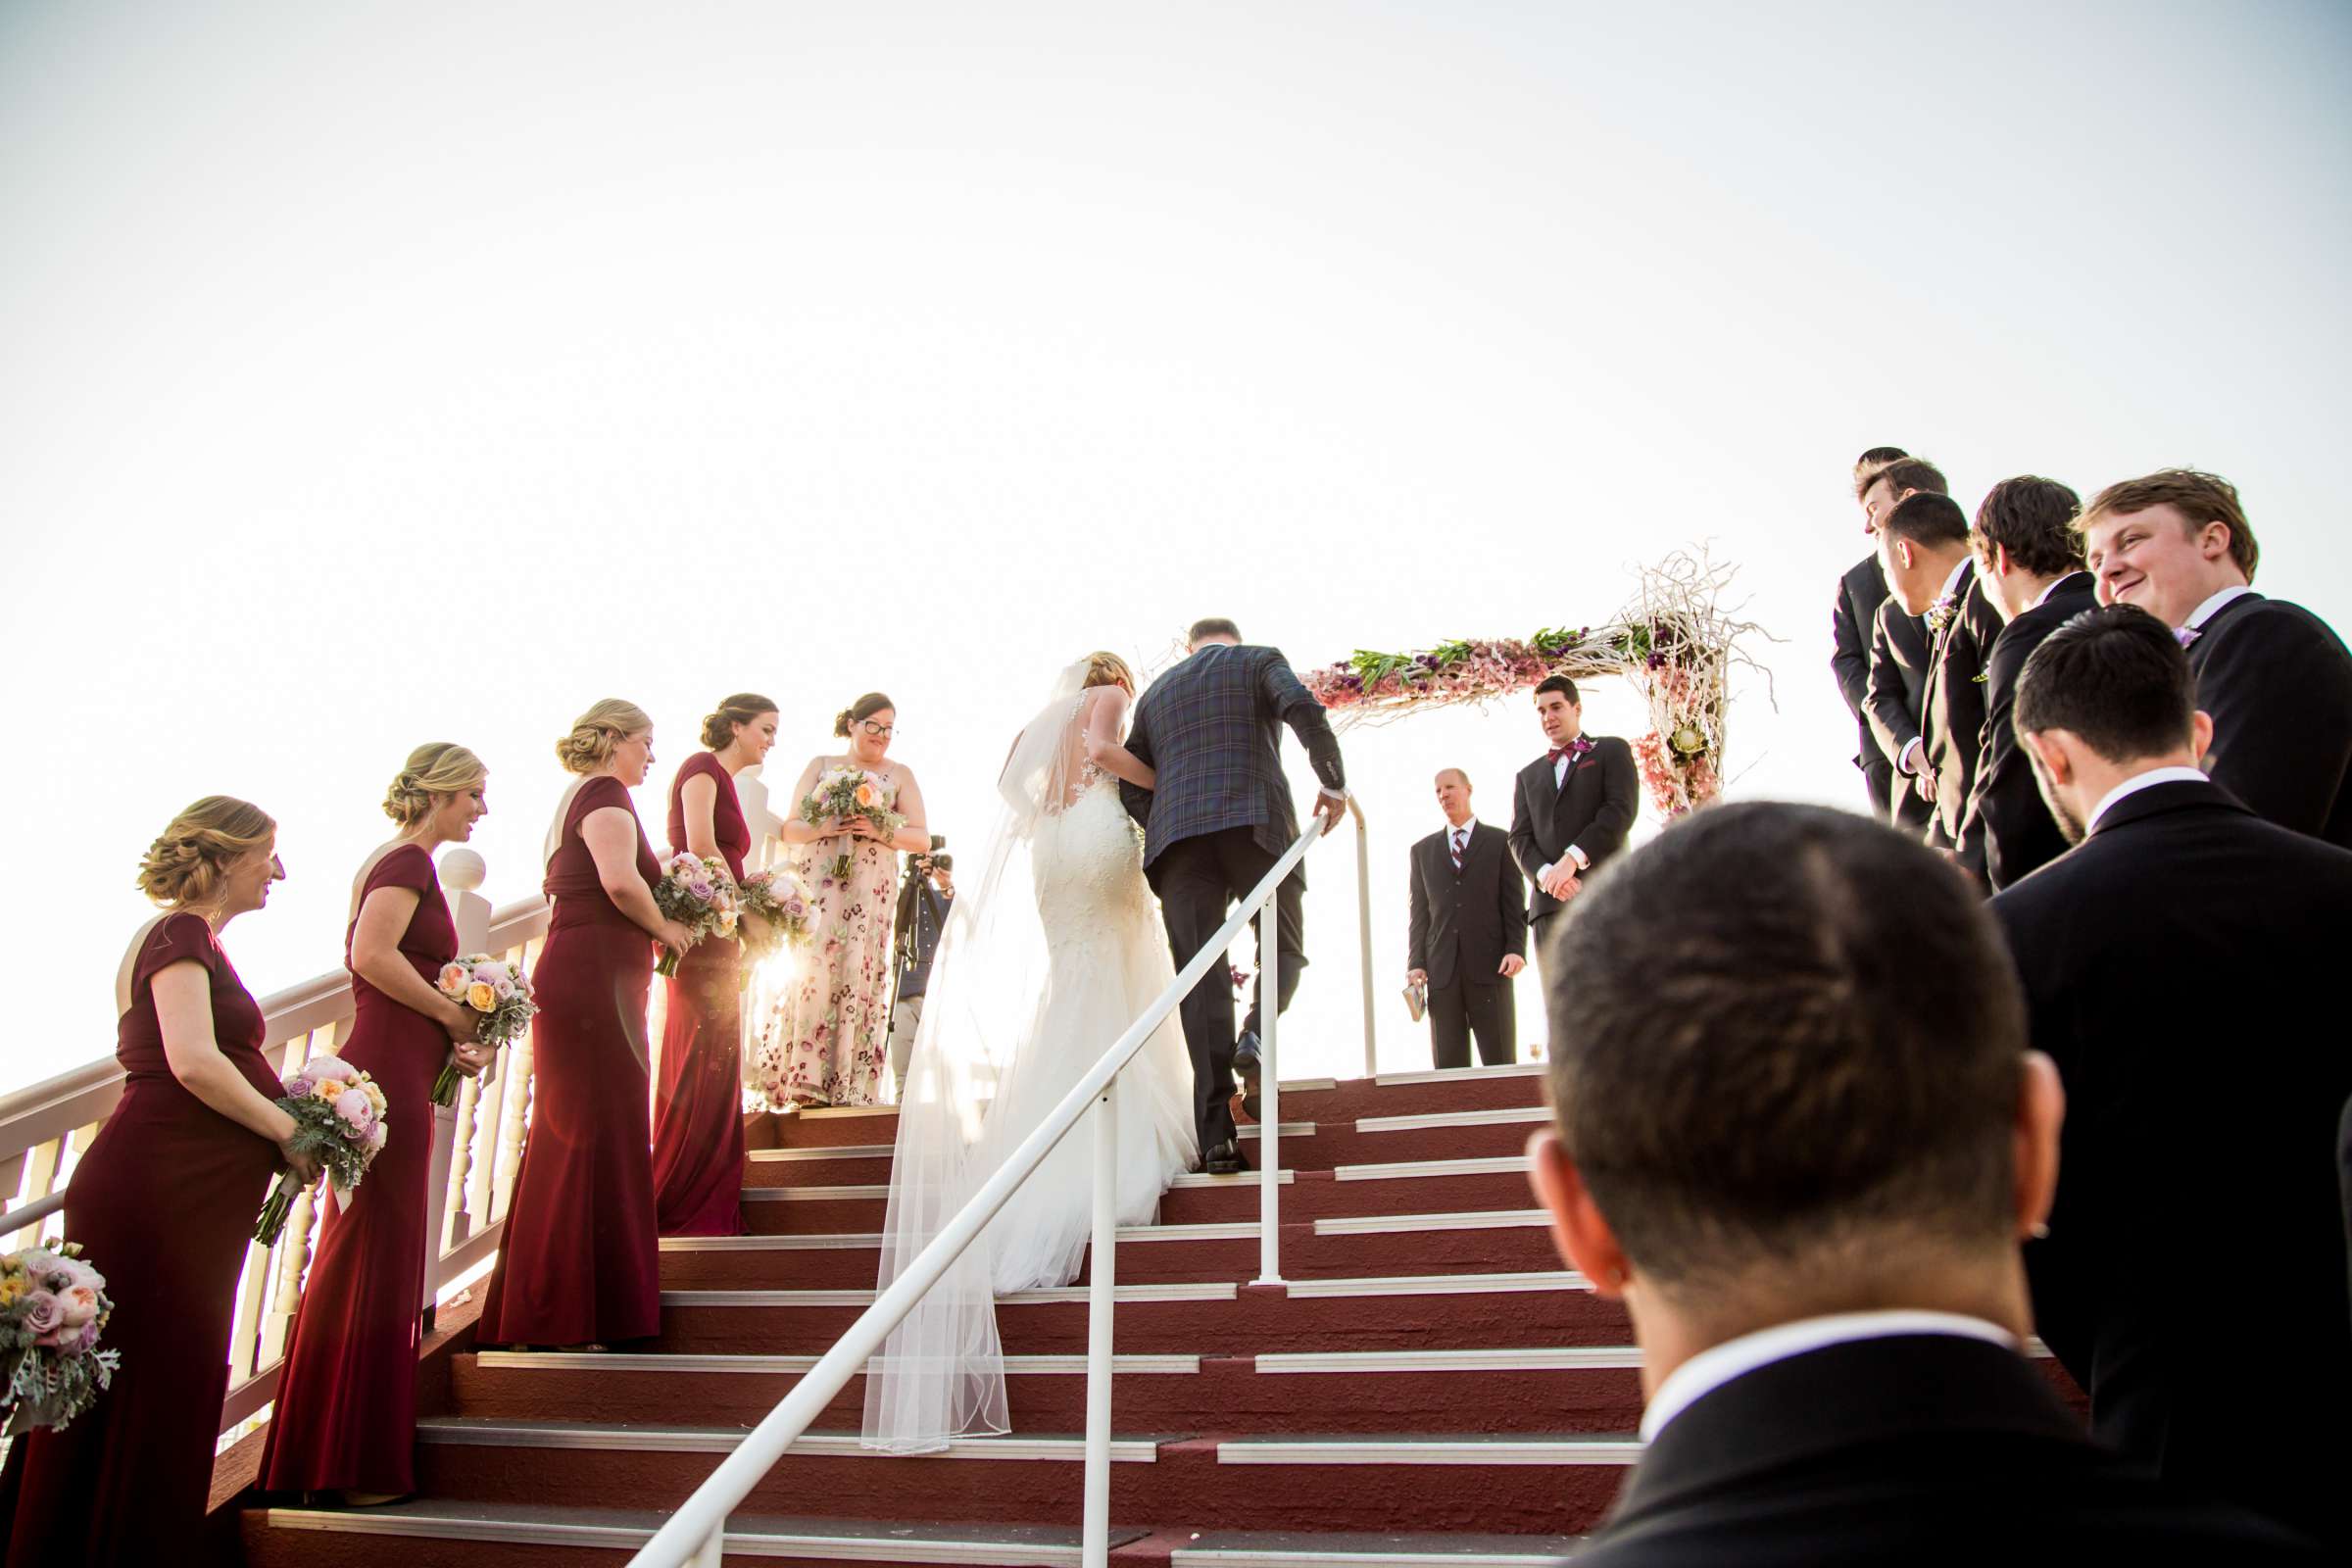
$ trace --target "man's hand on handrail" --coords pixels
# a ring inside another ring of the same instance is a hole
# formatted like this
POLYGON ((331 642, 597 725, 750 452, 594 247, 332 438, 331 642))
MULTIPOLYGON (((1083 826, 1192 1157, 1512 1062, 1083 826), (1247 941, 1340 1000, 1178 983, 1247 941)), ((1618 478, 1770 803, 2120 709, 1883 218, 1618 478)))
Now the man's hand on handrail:
POLYGON ((1331 836, 1348 812, 1348 797, 1345 792, 1335 793, 1327 789, 1320 792, 1312 814, 1320 821, 1325 837, 1331 836))

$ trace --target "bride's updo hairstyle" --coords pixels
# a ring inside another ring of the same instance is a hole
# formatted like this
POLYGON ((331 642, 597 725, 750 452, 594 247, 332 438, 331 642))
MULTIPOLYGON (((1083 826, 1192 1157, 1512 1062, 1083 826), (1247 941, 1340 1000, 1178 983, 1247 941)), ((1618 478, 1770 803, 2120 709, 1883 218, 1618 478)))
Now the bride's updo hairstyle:
POLYGON ((413 751, 392 782, 382 806, 386 814, 404 830, 423 819, 433 808, 435 797, 458 794, 473 789, 486 778, 487 769, 477 756, 465 747, 450 743, 428 743, 413 751))
POLYGON ((577 774, 588 775, 607 763, 619 744, 630 734, 651 729, 653 721, 638 706, 621 699, 605 699, 593 705, 575 722, 568 734, 556 743, 557 756, 566 770, 577 774))
POLYGON ((140 863, 137 886, 151 901, 168 908, 209 905, 218 895, 225 871, 234 861, 270 843, 277 825, 270 815, 252 804, 225 795, 202 798, 179 812, 149 847, 140 863))
POLYGON ((1087 656, 1083 686, 1089 688, 1110 685, 1122 685, 1131 695, 1138 691, 1138 683, 1132 669, 1124 659, 1112 652, 1099 651, 1087 656))
POLYGON ((765 713, 778 711, 777 705, 762 695, 751 693, 739 693, 726 698, 703 721, 701 739, 706 748, 715 752, 733 743, 735 726, 751 723, 765 713))
POLYGON ((895 710, 895 705, 887 695, 879 692, 870 692, 858 698, 853 706, 842 710, 836 717, 834 734, 845 739, 851 735, 853 724, 862 721, 885 710, 895 710))

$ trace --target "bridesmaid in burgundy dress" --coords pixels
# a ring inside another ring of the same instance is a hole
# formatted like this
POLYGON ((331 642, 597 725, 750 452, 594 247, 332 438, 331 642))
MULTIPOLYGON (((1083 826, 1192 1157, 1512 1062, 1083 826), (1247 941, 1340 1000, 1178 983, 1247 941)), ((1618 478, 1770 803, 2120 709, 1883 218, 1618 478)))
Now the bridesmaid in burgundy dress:
MULTIPOLYGON (((667 980, 667 1004, 655 1101, 653 1165, 660 1235, 742 1235, 741 1199, 744 1156, 740 1046, 742 944, 711 935, 699 942, 667 980)), ((733 783, 736 773, 762 760, 774 743, 779 719, 774 703, 754 693, 731 695, 704 722, 702 739, 709 750, 697 753, 681 767, 670 790, 667 829, 671 852, 720 858, 740 882, 752 838, 733 783)))
POLYGON ((544 888, 553 905, 550 932, 534 974, 534 1071, 531 1121, 501 1249, 476 1333, 480 1344, 600 1348, 609 1342, 649 1337, 659 1332, 658 1242, 651 1177, 646 1012, 656 940, 681 954, 693 946, 690 932, 660 914, 651 891, 661 872, 627 793, 644 780, 653 759, 651 719, 632 703, 606 699, 587 710, 556 749, 566 769, 585 776, 562 801, 551 833, 544 888))
POLYGON ((438 742, 412 752, 383 804, 401 834, 368 857, 356 880, 346 960, 353 977, 355 1019, 341 1057, 373 1077, 386 1095, 396 1132, 345 1207, 328 1208, 296 1321, 263 1460, 261 1486, 272 1492, 340 1492, 351 1505, 380 1504, 412 1491, 416 1364, 428 1229, 440 1211, 428 1190, 435 1127, 430 1087, 454 1049, 461 1072, 476 1074, 495 1053, 478 1043, 478 1015, 442 995, 433 983, 439 968, 458 956, 458 937, 431 857, 441 844, 466 841, 485 812, 486 768, 466 748, 438 742))
POLYGON ((168 910, 135 938, 118 979, 118 1056, 126 1072, 123 1096, 73 1174, 64 1212, 64 1233, 106 1277, 116 1307, 103 1343, 122 1351, 122 1368, 94 1407, 64 1431, 40 1430, 13 1444, 4 1490, 10 1509, 7 1561, 14 1568, 62 1564, 154 1564, 180 1560, 205 1517, 227 1372, 234 1290, 270 1178, 291 1161, 307 1180, 318 1174, 314 1158, 291 1159, 283 1146, 297 1131, 262 1051, 265 1018, 216 939, 228 920, 265 906, 270 885, 284 875, 274 854, 275 823, 256 806, 211 796, 184 809, 147 851, 138 885, 168 910))

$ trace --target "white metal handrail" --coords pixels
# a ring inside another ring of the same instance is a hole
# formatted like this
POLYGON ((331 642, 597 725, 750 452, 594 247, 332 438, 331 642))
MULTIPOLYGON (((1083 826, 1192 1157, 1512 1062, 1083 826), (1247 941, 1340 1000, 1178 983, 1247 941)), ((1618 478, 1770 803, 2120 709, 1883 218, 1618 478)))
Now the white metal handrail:
MULTIPOLYGON (((1215 962, 1219 964, 1244 925, 1267 906, 1324 829, 1317 816, 1165 989, 903 1272, 632 1558, 632 1568, 718 1568, 728 1517, 955 1261, 1090 1107, 1094 1110, 1093 1246, 1089 1258, 1086 1465, 1081 1560, 1085 1568, 1102 1568, 1107 1562, 1112 1318, 1115 1297, 1115 1079, 1215 962)), ((1281 962, 1278 930, 1260 929, 1260 1281, 1279 1283, 1279 1079, 1276 1046, 1281 962)))

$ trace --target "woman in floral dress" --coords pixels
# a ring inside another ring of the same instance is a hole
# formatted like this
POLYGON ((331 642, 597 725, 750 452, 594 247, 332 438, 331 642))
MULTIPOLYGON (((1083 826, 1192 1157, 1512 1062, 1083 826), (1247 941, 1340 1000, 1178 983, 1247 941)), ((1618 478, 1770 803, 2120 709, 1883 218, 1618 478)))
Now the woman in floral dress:
POLYGON ((886 695, 870 692, 837 716, 835 732, 849 741, 847 754, 811 758, 784 806, 782 837, 792 846, 813 904, 810 941, 767 1021, 753 1060, 750 1081, 775 1109, 879 1104, 887 1060, 893 980, 891 937, 898 874, 897 852, 919 853, 931 847, 920 793, 911 769, 887 758, 895 733, 895 707, 886 695), (900 819, 894 831, 863 817, 807 820, 798 809, 825 772, 844 766, 866 772, 882 808, 900 819))

